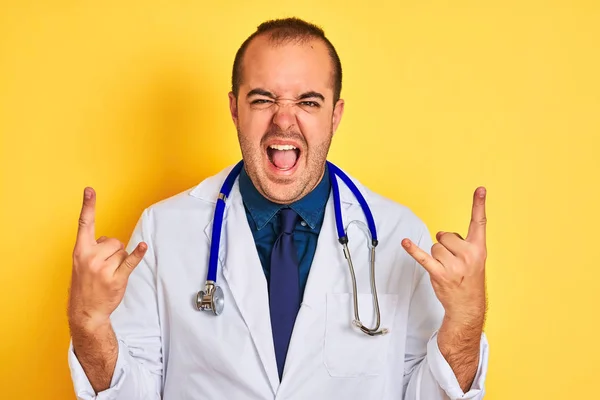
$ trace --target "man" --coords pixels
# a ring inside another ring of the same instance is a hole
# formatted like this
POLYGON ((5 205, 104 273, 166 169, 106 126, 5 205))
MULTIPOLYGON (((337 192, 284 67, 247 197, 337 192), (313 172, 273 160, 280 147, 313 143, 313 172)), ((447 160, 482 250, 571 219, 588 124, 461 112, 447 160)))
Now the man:
MULTIPOLYGON (((466 240, 454 233, 439 232, 433 248, 427 227, 407 209, 381 197, 355 182, 373 213, 378 235, 376 280, 381 324, 386 333, 369 336, 353 325, 353 283, 336 232, 327 153, 345 107, 340 97, 342 72, 337 53, 320 28, 295 18, 265 22, 241 47, 235 58, 229 104, 245 163, 227 199, 219 249, 217 283, 222 287, 226 306, 219 316, 195 309, 196 292, 204 287, 217 197, 230 167, 187 191, 144 210, 126 251, 117 239, 94 236, 95 192, 86 187, 75 248, 69 312, 72 343, 68 356, 78 399, 174 400, 179 399, 481 399, 487 366, 487 343, 482 331, 486 309, 484 275, 486 253, 484 187, 475 190, 471 223, 466 240)), ((369 251, 364 240, 365 215, 357 198, 340 180, 339 187, 343 223, 353 260, 360 320, 368 327, 378 318, 371 295, 369 251)))

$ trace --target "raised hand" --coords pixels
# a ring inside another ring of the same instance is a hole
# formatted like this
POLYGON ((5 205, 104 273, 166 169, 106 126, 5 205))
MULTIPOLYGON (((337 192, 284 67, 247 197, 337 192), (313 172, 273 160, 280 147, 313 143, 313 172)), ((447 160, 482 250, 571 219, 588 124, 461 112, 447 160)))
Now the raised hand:
POLYGON ((485 264, 487 256, 486 243, 486 216, 485 207, 486 189, 480 186, 474 193, 471 219, 466 240, 456 233, 439 232, 436 236, 438 242, 432 246, 431 256, 407 239, 402 240, 402 245, 411 256, 428 271, 435 293, 445 309, 445 316, 438 333, 437 340, 440 351, 451 367, 463 391, 468 392, 476 375, 480 353, 480 343, 486 311, 485 278, 485 264))
POLYGON ((438 243, 434 244, 431 250, 431 256, 407 239, 402 240, 402 245, 411 256, 429 272, 434 290, 446 312, 446 317, 462 324, 475 325, 482 325, 485 317, 485 264, 487 255, 486 244, 486 221, 485 203, 486 189, 480 186, 474 193, 471 219, 466 240, 456 233, 439 232, 436 236, 438 243))
POLYGON ((84 197, 80 216, 76 242, 73 253, 73 263, 71 287, 69 301, 69 318, 71 325, 92 330, 96 327, 108 322, 111 314, 122 300, 129 276, 142 259, 147 249, 147 245, 143 242, 139 243, 132 253, 128 254, 124 249, 125 245, 117 239, 102 237, 95 239, 95 208, 96 196, 93 188, 85 188, 84 197))

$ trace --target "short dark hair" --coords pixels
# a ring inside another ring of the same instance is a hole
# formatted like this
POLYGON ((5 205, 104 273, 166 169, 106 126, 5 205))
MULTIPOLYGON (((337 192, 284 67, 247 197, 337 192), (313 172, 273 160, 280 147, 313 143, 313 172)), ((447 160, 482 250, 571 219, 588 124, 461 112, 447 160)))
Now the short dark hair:
POLYGON ((242 68, 243 58, 249 44, 254 38, 262 34, 269 34, 272 42, 279 44, 295 41, 301 42, 312 39, 318 39, 324 42, 328 50, 333 66, 333 79, 334 104, 340 99, 342 84, 342 68, 340 59, 333 45, 326 37, 322 28, 316 25, 297 18, 287 18, 281 19, 271 20, 264 22, 258 26, 256 31, 246 39, 238 50, 236 54, 233 66, 232 79, 232 91, 236 99, 238 96, 243 74, 242 68))

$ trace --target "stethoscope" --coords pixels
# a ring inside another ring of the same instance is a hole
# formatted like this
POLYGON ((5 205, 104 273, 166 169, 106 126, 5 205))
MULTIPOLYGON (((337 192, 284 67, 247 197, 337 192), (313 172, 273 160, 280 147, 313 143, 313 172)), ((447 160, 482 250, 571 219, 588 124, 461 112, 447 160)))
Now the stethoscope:
MULTIPOLYGON (((383 335, 389 332, 386 328, 380 329, 380 311, 375 281, 375 249, 378 244, 377 235, 374 219, 370 209, 363 195, 349 177, 340 169, 327 160, 334 203, 335 219, 339 242, 343 248, 343 252, 348 264, 352 280, 354 315, 352 323, 364 333, 370 336, 383 335), (361 323, 358 310, 357 283, 348 243, 348 237, 343 227, 339 187, 336 177, 340 178, 351 191, 359 203, 366 218, 371 238, 370 257, 370 280, 372 297, 376 315, 376 323, 374 328, 368 328, 361 323)), ((224 304, 224 295, 222 289, 216 285, 216 280, 218 264, 218 257, 223 220, 226 201, 243 166, 243 161, 240 161, 230 172, 224 181, 217 199, 213 223, 207 278, 204 290, 197 292, 196 304, 197 310, 212 311, 214 315, 219 315, 223 312, 224 304)))

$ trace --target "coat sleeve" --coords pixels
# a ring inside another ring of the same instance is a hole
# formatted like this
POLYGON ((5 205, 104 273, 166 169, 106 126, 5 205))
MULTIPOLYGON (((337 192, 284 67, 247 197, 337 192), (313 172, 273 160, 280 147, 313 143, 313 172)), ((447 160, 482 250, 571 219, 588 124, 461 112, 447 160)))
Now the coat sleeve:
MULTIPOLYGON (((479 363, 476 375, 470 390, 466 393, 463 392, 453 371, 441 353, 437 343, 437 333, 444 315, 443 307, 436 296, 431 283, 429 275, 425 269, 417 264, 418 282, 412 296, 409 314, 406 353, 404 368, 404 400, 446 400, 465 399, 482 400, 484 395, 484 383, 487 371, 488 355, 488 343, 484 333, 481 338, 479 363)), ((420 239, 417 243, 420 248, 429 253, 432 245, 432 241, 428 230, 424 229, 420 239)))
POLYGON ((130 276, 123 300, 111 316, 112 325, 118 340, 118 357, 110 388, 97 394, 94 391, 72 348, 72 341, 69 347, 68 359, 75 392, 77 400, 157 400, 161 399, 163 366, 162 359, 161 332, 158 313, 157 296, 155 250, 152 244, 150 212, 146 210, 138 222, 127 247, 127 251, 131 252, 141 240, 148 244, 148 249, 143 259, 130 276))

